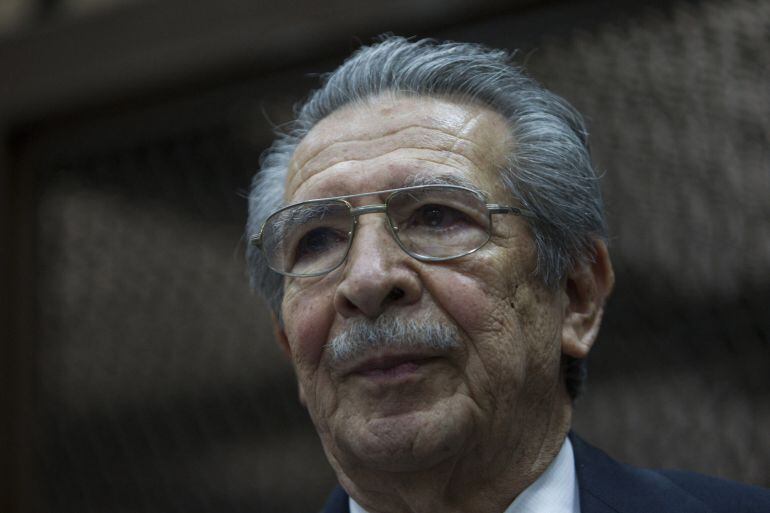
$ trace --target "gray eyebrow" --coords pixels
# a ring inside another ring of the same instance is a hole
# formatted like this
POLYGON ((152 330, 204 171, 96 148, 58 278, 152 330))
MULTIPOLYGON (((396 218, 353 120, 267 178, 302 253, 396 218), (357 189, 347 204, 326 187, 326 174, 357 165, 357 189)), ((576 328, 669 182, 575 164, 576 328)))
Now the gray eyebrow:
POLYGON ((415 175, 407 179, 402 187, 407 187, 429 185, 452 185, 461 186, 473 190, 478 191, 478 186, 470 180, 464 177, 448 174, 436 174, 424 172, 415 175))
POLYGON ((422 172, 406 179, 401 186, 383 190, 351 194, 321 198, 310 199, 293 204, 288 206, 294 206, 305 203, 309 204, 319 202, 341 200, 346 200, 354 198, 372 196, 379 194, 389 193, 412 187, 436 185, 441 185, 460 186, 481 193, 476 184, 466 178, 450 174, 432 174, 422 172))
POLYGON ((318 218, 324 218, 330 207, 328 204, 318 204, 308 203, 304 204, 300 203, 292 206, 303 205, 303 209, 293 209, 285 210, 278 216, 272 220, 272 230, 280 235, 280 237, 285 237, 286 227, 290 224, 304 224, 311 220, 318 218))

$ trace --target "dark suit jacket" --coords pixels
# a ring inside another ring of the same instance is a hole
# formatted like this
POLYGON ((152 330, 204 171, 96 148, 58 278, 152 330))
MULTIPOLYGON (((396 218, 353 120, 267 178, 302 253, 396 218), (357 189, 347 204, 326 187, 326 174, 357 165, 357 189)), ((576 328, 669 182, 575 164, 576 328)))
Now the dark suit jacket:
MULTIPOLYGON (((639 469, 616 462, 603 452, 589 445, 574 434, 570 434, 574 452, 580 499, 581 513, 770 513, 770 490, 741 484, 683 471, 667 471, 639 469)), ((348 497, 342 488, 336 487, 321 513, 349 513, 348 497)))

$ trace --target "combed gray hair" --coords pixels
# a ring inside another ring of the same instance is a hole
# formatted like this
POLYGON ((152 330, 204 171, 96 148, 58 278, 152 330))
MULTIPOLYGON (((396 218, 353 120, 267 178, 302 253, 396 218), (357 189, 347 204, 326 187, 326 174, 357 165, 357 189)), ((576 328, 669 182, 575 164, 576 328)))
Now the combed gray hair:
MULTIPOLYGON (((277 134, 277 138, 261 159, 261 170, 254 179, 249 200, 247 235, 257 233, 267 216, 284 204, 285 179, 289 163, 298 144, 318 122, 343 106, 387 93, 414 96, 450 97, 483 104, 504 115, 513 134, 514 150, 500 170, 500 178, 515 200, 537 215, 529 220, 537 252, 537 275, 550 289, 558 286, 574 265, 594 259, 595 239, 606 240, 606 226, 598 178, 590 157, 587 131, 581 115, 562 98, 548 91, 512 63, 512 54, 470 43, 438 42, 427 39, 415 41, 388 35, 375 44, 360 48, 338 68, 322 78, 322 84, 297 111, 296 120, 277 134)), ((269 270, 259 250, 249 244, 247 253, 252 285, 280 318, 283 289, 283 277, 269 270)), ((568 369, 568 373, 584 374, 582 369, 568 369)))

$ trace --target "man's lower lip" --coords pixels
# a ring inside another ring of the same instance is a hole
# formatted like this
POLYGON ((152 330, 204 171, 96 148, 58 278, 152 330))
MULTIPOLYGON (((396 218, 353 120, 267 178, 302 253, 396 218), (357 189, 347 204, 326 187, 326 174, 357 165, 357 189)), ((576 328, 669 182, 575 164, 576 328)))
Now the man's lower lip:
POLYGON ((377 381, 383 381, 396 380, 407 377, 414 374, 432 359, 426 359, 424 360, 406 361, 395 365, 391 367, 362 370, 356 373, 359 376, 377 381))

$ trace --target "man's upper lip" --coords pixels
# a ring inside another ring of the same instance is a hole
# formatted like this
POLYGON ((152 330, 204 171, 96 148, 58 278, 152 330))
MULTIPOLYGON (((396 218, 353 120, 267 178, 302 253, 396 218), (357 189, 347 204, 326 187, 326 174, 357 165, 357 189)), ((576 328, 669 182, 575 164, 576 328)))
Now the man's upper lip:
POLYGON ((353 362, 349 365, 346 365, 343 371, 344 374, 352 374, 363 373, 371 371, 389 369, 405 363, 412 362, 417 363, 441 356, 433 352, 425 351, 411 351, 409 352, 397 353, 391 352, 374 355, 353 362))

